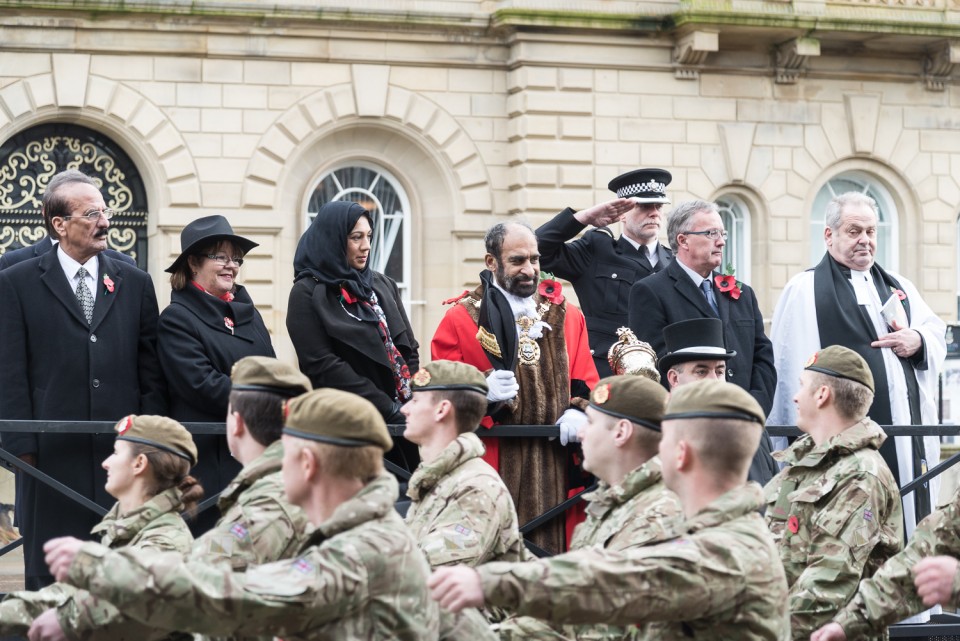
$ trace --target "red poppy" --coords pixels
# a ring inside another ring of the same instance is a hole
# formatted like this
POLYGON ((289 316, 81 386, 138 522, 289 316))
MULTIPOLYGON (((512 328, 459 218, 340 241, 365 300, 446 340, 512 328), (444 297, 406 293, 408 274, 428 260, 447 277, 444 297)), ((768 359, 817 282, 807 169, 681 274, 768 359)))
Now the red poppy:
POLYGON ((224 322, 225 326, 231 333, 232 335, 234 332, 234 321, 229 317, 224 317, 224 322))
POLYGON ((115 284, 109 276, 108 274, 103 274, 103 282, 107 293, 113 293, 115 288, 115 284))
POLYGON ((897 289, 893 291, 899 297, 897 298, 901 301, 906 300, 907 296, 901 289, 897 289))
POLYGON ((558 304, 564 301, 564 297, 562 294, 562 287, 558 281, 551 279, 542 279, 538 287, 538 293, 546 300, 553 304, 558 304))
POLYGON ((728 294, 733 300, 738 300, 741 294, 740 284, 743 284, 736 280, 733 274, 723 274, 715 276, 715 283, 720 292, 728 294))
POLYGON ((347 288, 341 285, 340 293, 343 301, 348 304, 352 304, 357 302, 356 297, 352 296, 347 288))
POLYGON ((787 525, 788 528, 791 533, 796 534, 799 530, 799 520, 797 516, 794 515, 789 517, 787 525))

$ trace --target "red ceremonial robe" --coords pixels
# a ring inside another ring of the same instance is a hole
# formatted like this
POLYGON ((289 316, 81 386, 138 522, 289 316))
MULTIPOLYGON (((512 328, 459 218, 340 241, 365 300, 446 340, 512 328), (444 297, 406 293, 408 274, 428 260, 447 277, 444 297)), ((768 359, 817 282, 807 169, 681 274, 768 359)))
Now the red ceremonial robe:
MULTIPOLYGON (((565 302, 544 316, 546 323, 553 318, 562 318, 563 336, 555 336, 556 326, 536 342, 541 346, 542 361, 545 368, 563 364, 566 369, 560 377, 555 370, 547 385, 542 379, 533 387, 525 385, 519 365, 515 367, 521 387, 513 417, 517 424, 554 424, 565 408, 572 406, 586 407, 586 399, 580 398, 571 400, 570 381, 580 381, 591 390, 599 379, 590 350, 585 320, 580 309, 565 302), (522 415, 537 416, 538 420, 520 420, 522 415), (562 341, 563 354, 553 355, 562 341)), ((546 447, 553 452, 516 452, 509 468, 502 468, 501 445, 497 438, 483 438, 486 449, 485 460, 501 473, 516 503, 521 524, 541 513, 567 496, 565 451, 556 443, 536 447, 546 447), (552 488, 540 487, 543 483, 557 486, 552 488), (553 476, 550 469, 562 468, 553 476), (542 496, 530 497, 531 491, 542 496), (562 465, 557 457, 564 457, 562 465)), ((492 368, 491 363, 477 338, 476 303, 482 299, 482 286, 474 292, 465 294, 444 316, 431 342, 431 358, 466 362, 489 374, 492 368)), ((564 548, 562 527, 551 537, 539 537, 535 531, 533 538, 540 546, 555 552, 564 548)), ((568 531, 580 520, 571 509, 568 513, 568 531)), ((503 446, 513 448, 521 445, 521 439, 512 439, 503 446)), ((494 424, 489 416, 484 418, 482 426, 488 428, 494 424)), ((523 447, 532 446, 531 439, 524 439, 523 447)))

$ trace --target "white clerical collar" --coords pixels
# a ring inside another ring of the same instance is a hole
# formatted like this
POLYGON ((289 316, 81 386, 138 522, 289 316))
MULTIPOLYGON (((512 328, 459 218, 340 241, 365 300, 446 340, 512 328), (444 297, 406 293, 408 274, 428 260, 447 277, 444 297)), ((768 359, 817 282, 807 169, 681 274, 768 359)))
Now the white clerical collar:
POLYGON ((678 264, 687 274, 698 289, 700 288, 701 284, 706 278, 702 276, 697 272, 690 268, 681 261, 679 257, 675 257, 675 260, 678 264))
POLYGON ((76 276, 78 271, 81 266, 87 269, 89 277, 93 279, 91 286, 91 291, 96 291, 96 284, 99 273, 99 265, 98 258, 99 254, 96 254, 82 264, 77 261, 64 252, 63 248, 58 244, 55 250, 64 273, 72 289, 74 289, 77 281, 76 276))
POLYGON ((525 297, 520 297, 513 294, 508 291, 501 286, 495 277, 490 280, 496 288, 504 295, 510 306, 515 319, 522 315, 533 316, 536 311, 536 302, 533 296, 525 297))
POLYGON ((851 280, 855 279, 869 281, 871 278, 870 271, 862 271, 858 270, 850 269, 851 276, 851 280))

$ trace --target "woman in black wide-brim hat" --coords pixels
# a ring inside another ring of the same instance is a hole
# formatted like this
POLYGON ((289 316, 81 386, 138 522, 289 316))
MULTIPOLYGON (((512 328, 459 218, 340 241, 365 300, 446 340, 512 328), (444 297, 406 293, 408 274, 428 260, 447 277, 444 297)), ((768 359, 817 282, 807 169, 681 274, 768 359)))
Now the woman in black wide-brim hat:
MULTIPOLYGON (((369 267, 373 220, 365 209, 354 202, 339 201, 324 204, 300 240, 294 258, 295 283, 289 298, 287 328, 297 354, 301 371, 310 378, 314 388, 331 387, 358 394, 374 404, 388 424, 403 424, 405 420, 399 409, 410 397, 410 378, 419 367, 418 346, 394 281, 369 267)), ((406 461, 395 452, 396 461, 414 465, 415 448, 408 448, 406 461)))
MULTIPOLYGON (((262 318, 245 288, 236 282, 245 255, 258 244, 235 233, 226 218, 214 214, 189 223, 181 233, 182 252, 166 271, 171 273, 171 303, 160 315, 158 334, 158 350, 170 397, 170 417, 182 422, 225 422, 231 386, 230 373, 235 362, 247 356, 275 356, 270 337, 262 318)), ((200 464, 194 473, 209 493, 220 492, 242 468, 230 455, 224 436, 199 435, 194 438, 200 451, 200 464)), ((207 529, 217 520, 216 509, 202 512, 193 528, 196 534, 207 529)))

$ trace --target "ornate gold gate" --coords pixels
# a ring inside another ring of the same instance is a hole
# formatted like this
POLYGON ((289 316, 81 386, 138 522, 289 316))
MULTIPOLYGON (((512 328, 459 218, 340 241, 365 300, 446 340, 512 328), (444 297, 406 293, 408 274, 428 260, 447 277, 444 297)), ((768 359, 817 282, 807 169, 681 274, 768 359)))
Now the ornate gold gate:
POLYGON ((99 132, 77 125, 58 123, 49 123, 27 129, 0 145, 0 254, 35 243, 47 236, 41 213, 41 197, 51 177, 66 169, 76 169, 92 177, 102 192, 107 206, 119 212, 112 220, 108 236, 108 246, 133 257, 141 268, 146 268, 147 254, 146 226, 148 209, 145 191, 139 172, 128 155, 111 140, 99 132))

